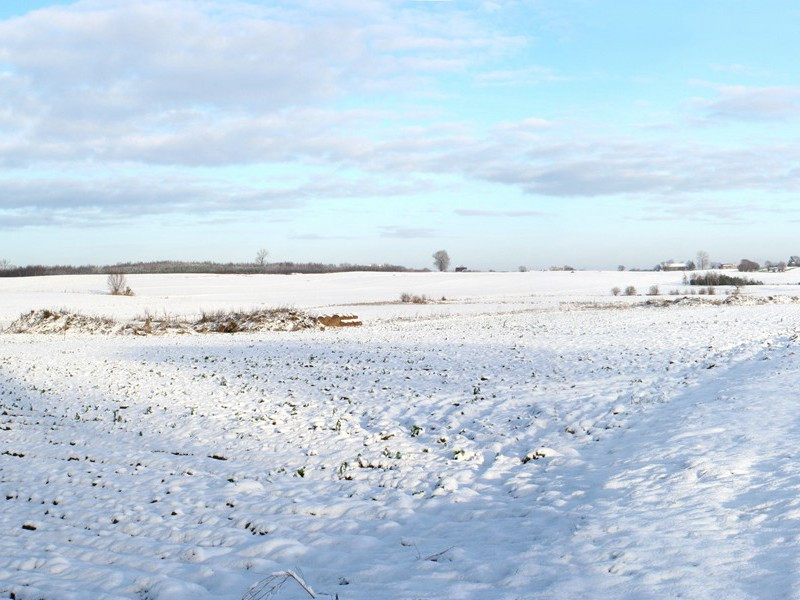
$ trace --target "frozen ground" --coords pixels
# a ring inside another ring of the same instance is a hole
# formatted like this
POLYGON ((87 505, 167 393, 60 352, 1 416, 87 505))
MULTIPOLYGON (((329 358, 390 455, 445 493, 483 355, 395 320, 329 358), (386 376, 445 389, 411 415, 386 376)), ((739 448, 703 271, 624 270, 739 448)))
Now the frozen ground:
MULTIPOLYGON (((111 298, 103 293, 104 278, 78 277, 0 280, 0 321, 6 325, 22 311, 51 306, 126 319, 146 311, 190 315, 206 309, 288 305, 330 313, 343 308, 368 318, 362 328, 284 333, 147 337, 0 334, 0 595, 33 598, 241 599, 250 585, 276 571, 299 568, 318 596, 345 600, 387 598, 800 598, 799 355, 800 304, 791 302, 800 272, 775 275, 748 297, 785 296, 785 303, 640 305, 644 298, 610 298, 612 285, 685 289, 675 273, 576 273, 491 274, 352 274, 331 276, 249 277, 175 276, 129 278, 135 298, 111 298), (393 303, 403 290, 448 300, 414 307, 393 303)), ((275 598, 309 597, 288 581, 275 598)))

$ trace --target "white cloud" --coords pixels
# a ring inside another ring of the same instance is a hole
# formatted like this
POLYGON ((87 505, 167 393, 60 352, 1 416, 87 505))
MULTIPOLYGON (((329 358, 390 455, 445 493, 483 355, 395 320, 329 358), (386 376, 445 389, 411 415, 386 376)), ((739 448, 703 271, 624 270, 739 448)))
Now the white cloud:
POLYGON ((528 210, 494 210, 472 209, 457 209, 453 212, 460 216, 470 217, 509 218, 532 217, 542 217, 548 213, 542 211, 528 210))
POLYGON ((761 121, 785 121, 800 117, 800 87, 786 86, 768 86, 764 87, 744 86, 718 86, 716 90, 719 96, 710 100, 704 99, 695 101, 704 109, 708 119, 715 120, 761 121))
MULTIPOLYGON (((37 218, 37 210, 103 210, 114 217, 185 210, 199 216, 216 212, 293 208, 318 198, 391 197, 432 189, 429 175, 518 187, 528 194, 550 197, 624 195, 666 198, 723 190, 798 191, 798 148, 773 142, 731 148, 601 133, 602 124, 570 125, 532 115, 490 126, 446 121, 447 115, 414 104, 422 95, 439 93, 430 76, 443 70, 495 84, 559 78, 545 67, 498 70, 490 58, 521 48, 525 42, 466 16, 455 2, 437 7, 401 1, 339 0, 323 3, 306 0, 264 6, 243 2, 85 0, 0 22, 0 167, 18 169, 19 181, 0 180, 0 208, 9 223, 37 218), (96 172, 129 166, 191 171, 206 167, 287 163, 305 170, 306 181, 284 188, 268 183, 243 188, 228 181, 169 175, 96 179, 96 172), (62 175, 27 176, 23 166, 62 175), (340 169, 357 174, 357 179, 329 176, 340 169)), ((800 114, 800 87, 715 86, 716 97, 700 104, 709 120, 788 120, 800 114)), ((434 235, 430 229, 386 229, 383 234, 394 238, 434 235)), ((508 213, 487 211, 483 216, 515 216, 508 213)), ((503 3, 493 2, 485 10, 502 10, 503 3)))

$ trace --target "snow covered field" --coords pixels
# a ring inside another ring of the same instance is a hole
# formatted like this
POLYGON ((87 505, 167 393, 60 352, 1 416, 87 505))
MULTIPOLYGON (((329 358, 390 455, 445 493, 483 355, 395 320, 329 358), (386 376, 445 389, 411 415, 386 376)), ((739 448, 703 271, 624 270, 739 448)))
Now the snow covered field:
MULTIPOLYGON (((800 416, 800 356, 798 350, 800 271, 756 276, 768 285, 745 289, 745 300, 729 303, 680 302, 670 306, 645 306, 646 297, 611 297, 611 286, 684 290, 680 274, 631 272, 299 275, 287 276, 129 276, 134 298, 107 296, 104 276, 0 279, 0 326, 34 308, 64 308, 124 319, 147 313, 192 316, 204 310, 291 306, 318 313, 353 312, 365 319, 364 327, 232 335, 129 336, 1 334, 0 356, 0 597, 39 598, 241 599, 251 585, 277 571, 298 570, 319 598, 361 599, 685 598, 800 598, 800 416), (419 306, 396 303, 402 291, 446 300, 419 306)), ((310 597, 288 580, 273 598, 310 597)))

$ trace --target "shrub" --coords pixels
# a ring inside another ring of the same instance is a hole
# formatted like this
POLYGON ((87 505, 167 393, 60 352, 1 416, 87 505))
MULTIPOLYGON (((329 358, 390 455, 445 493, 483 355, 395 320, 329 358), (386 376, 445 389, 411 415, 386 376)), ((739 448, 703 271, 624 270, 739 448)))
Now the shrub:
POLYGON ((651 296, 658 296, 659 294, 659 287, 656 285, 651 285, 648 291, 648 295, 651 296))
POLYGON ((706 273, 702 274, 693 274, 689 282, 690 285, 705 286, 711 286, 730 285, 735 287, 750 285, 763 285, 763 282, 745 277, 740 277, 719 273, 706 273))
POLYGON ((428 302, 428 299, 426 295, 416 295, 405 292, 400 295, 401 302, 405 303, 424 304, 428 302))
POLYGON ((635 287, 631 285, 630 285, 626 287, 624 292, 626 296, 633 296, 637 294, 637 291, 635 287))
POLYGON ((611 292, 613 296, 617 296, 621 293, 621 289, 618 287, 616 286, 611 289, 611 292))
POLYGON ((113 272, 108 275, 107 281, 107 285, 112 296, 113 295, 121 295, 130 296, 134 295, 131 289, 127 284, 127 281, 125 275, 119 272, 113 272))

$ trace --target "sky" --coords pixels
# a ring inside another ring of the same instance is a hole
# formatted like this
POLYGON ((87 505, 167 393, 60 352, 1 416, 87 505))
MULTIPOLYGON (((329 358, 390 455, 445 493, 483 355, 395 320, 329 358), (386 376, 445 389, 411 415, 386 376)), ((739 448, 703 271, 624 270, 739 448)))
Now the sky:
POLYGON ((538 269, 567 264, 580 269, 648 268, 664 260, 692 260, 701 249, 720 262, 783 260, 800 252, 800 67, 799 4, 773 0, 489 0, 97 1, 61 2, 4 0, 0 5, 0 258, 15 264, 97 264, 164 259, 249 262, 264 247, 273 261, 379 264, 432 267, 432 253, 444 248, 455 266, 494 270, 538 269))

